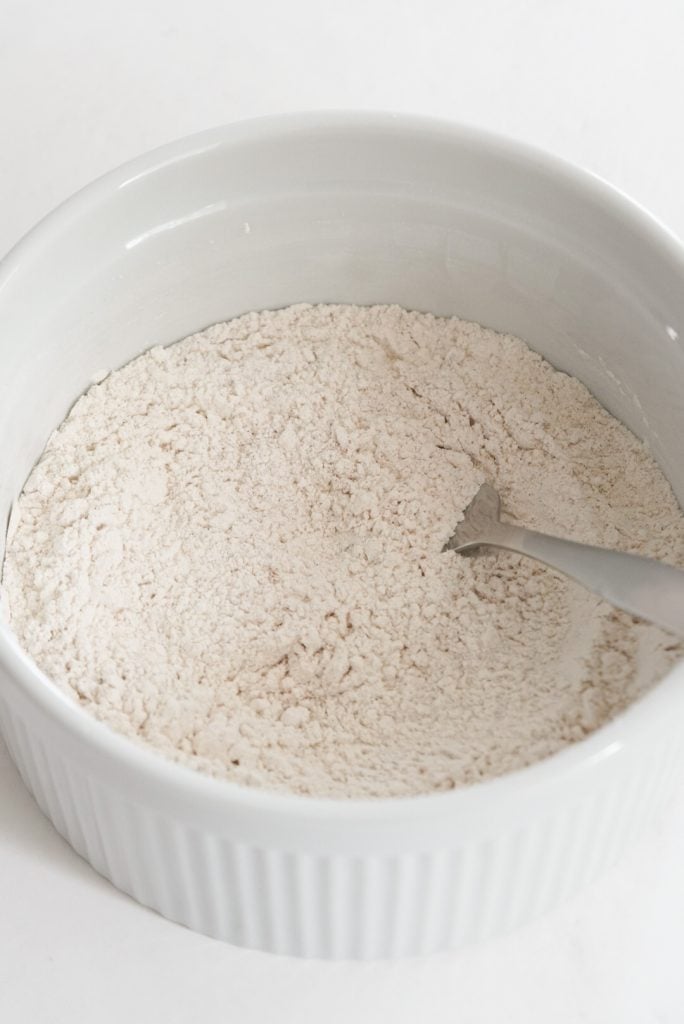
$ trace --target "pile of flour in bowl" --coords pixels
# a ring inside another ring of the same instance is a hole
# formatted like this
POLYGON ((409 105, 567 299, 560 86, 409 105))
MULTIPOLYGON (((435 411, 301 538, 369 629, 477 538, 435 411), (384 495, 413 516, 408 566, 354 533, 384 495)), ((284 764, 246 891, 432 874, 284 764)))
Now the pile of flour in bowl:
POLYGON ((578 381, 556 371, 522 342, 470 323, 387 307, 303 306, 252 314, 208 329, 170 347, 151 350, 87 391, 49 442, 13 513, 3 588, 16 635, 43 671, 88 711, 117 730, 187 765, 246 785, 335 797, 408 795, 446 789, 519 768, 589 734, 645 691, 683 653, 670 636, 603 604, 584 590, 532 561, 502 553, 467 558, 440 550, 482 481, 489 480, 501 491, 506 516, 551 533, 684 563, 684 520, 664 477, 639 441, 602 409, 578 381))

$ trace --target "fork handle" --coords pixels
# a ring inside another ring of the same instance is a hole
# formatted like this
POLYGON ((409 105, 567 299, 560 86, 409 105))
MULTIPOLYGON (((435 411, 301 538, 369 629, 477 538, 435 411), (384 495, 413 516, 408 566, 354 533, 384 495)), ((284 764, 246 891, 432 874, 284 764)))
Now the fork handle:
POLYGON ((583 544, 555 537, 506 523, 499 522, 485 543, 489 546, 504 548, 533 558, 557 570, 582 584, 602 598, 630 614, 643 618, 684 639, 684 571, 654 559, 583 544))

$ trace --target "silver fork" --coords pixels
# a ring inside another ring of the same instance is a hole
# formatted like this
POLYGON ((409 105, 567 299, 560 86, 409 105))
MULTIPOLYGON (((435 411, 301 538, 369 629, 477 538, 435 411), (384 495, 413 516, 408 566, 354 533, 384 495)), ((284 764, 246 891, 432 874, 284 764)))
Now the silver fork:
POLYGON ((684 639, 684 571, 657 560, 562 539, 500 521, 500 496, 493 486, 485 482, 465 510, 463 519, 442 549, 466 553, 483 546, 507 549, 540 561, 573 579, 622 610, 647 620, 684 639))

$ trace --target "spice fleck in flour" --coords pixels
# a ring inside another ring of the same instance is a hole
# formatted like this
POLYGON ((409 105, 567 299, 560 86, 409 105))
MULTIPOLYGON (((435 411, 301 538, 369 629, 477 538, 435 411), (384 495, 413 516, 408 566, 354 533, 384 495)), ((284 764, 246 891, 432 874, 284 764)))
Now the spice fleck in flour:
POLYGON ((487 478, 501 491, 507 515, 538 529, 684 564, 684 522, 668 484, 639 441, 602 409, 578 381, 558 372, 518 340, 470 323, 386 307, 297 306, 216 325, 169 348, 151 350, 89 390, 51 439, 14 512, 3 582, 14 631, 42 670, 95 717, 185 764, 244 784, 336 797, 407 795, 454 787, 521 767, 589 734, 645 691, 682 652, 667 634, 615 611, 579 587, 531 561, 502 552, 469 559, 441 549, 479 485, 487 478))

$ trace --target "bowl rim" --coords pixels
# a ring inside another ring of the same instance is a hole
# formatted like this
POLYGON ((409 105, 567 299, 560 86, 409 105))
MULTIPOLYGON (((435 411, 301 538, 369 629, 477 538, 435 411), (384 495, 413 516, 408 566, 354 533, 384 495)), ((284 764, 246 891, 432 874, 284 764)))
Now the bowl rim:
MULTIPOLYGON (((354 820, 384 822, 454 814, 488 803, 494 805, 516 801, 587 775, 597 763, 615 760, 646 729, 672 713, 673 701, 684 692, 684 661, 677 663, 666 676, 620 714, 587 737, 528 767, 448 791, 402 797, 353 798, 319 797, 249 786, 214 777, 176 761, 119 733, 73 702, 24 652, 6 622, 0 622, 0 665, 14 686, 49 719, 92 750, 166 788, 171 787, 193 799, 225 810, 250 808, 289 817, 305 815, 340 822, 354 820)), ((457 146, 466 146, 546 171, 568 188, 600 202, 662 252, 684 277, 684 247, 676 235, 634 200, 596 174, 527 143, 471 125, 420 115, 377 111, 321 110, 265 116, 238 121, 179 138, 119 165, 77 191, 39 221, 0 259, 0 312, 4 288, 43 245, 114 192, 174 164, 216 149, 300 134, 345 129, 350 131, 410 137, 438 137, 457 146)))

